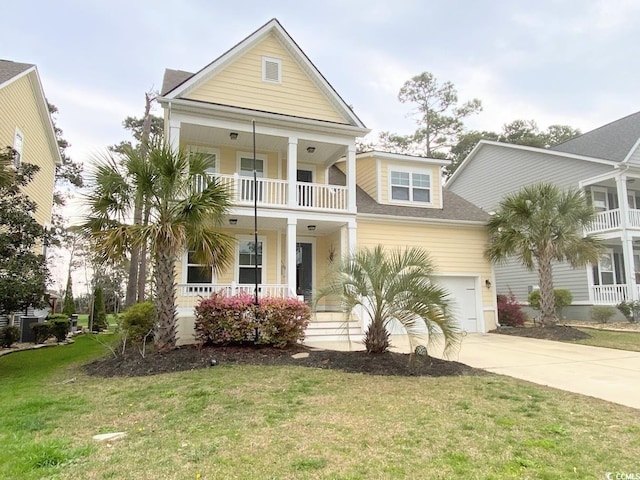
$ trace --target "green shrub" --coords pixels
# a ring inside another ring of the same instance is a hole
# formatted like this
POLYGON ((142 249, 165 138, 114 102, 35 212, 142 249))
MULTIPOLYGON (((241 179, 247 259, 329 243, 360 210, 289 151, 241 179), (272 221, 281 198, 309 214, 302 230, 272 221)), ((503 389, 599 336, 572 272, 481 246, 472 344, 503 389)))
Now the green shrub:
POLYGON ((520 304, 517 301, 513 293, 509 293, 508 295, 497 295, 498 321, 500 325, 515 327, 519 326, 523 326, 526 320, 526 316, 524 312, 522 312, 520 304))
POLYGON ((31 325, 34 335, 34 343, 39 344, 44 343, 52 334, 51 329, 49 323, 46 322, 42 323, 35 323, 31 325))
POLYGON ((591 316, 593 320, 599 323, 608 323, 615 314, 616 312, 616 308, 609 306, 592 306, 591 316))
POLYGON ((11 347, 14 343, 20 340, 21 334, 19 327, 12 325, 8 325, 0 329, 0 338, 1 346, 7 348, 11 347))
POLYGON ((214 294, 211 298, 202 300, 195 308, 196 314, 195 328, 197 340, 203 345, 208 344, 227 344, 253 342, 281 347, 304 340, 305 329, 311 317, 311 311, 308 305, 297 299, 284 299, 272 297, 260 298, 259 305, 255 307, 253 295, 243 294, 230 297, 220 294, 214 294), (259 339, 254 338, 257 330, 259 339))
POLYGON ((145 337, 155 327, 156 311, 155 306, 151 301, 138 303, 133 305, 123 312, 121 316, 122 322, 122 328, 127 332, 128 338, 135 342, 142 342, 145 337))
POLYGON ((48 322, 51 334, 56 337, 57 342, 63 342, 65 341, 70 330, 70 320, 64 315, 65 318, 61 318, 51 319, 48 322))
MULTIPOLYGON (((554 289, 554 298, 555 302, 556 314, 558 318, 562 318, 562 309, 572 303, 572 295, 570 291, 566 289, 554 289)), ((540 290, 534 290, 528 295, 528 300, 530 307, 540 311, 540 290)))
POLYGON ((52 314, 48 315, 46 320, 50 322, 56 320, 68 320, 69 318, 69 316, 65 314, 61 313, 57 314, 52 314))
POLYGON ((617 305, 617 309, 626 317, 628 321, 633 323, 637 321, 640 314, 640 301, 630 301, 628 302, 624 301, 617 305))

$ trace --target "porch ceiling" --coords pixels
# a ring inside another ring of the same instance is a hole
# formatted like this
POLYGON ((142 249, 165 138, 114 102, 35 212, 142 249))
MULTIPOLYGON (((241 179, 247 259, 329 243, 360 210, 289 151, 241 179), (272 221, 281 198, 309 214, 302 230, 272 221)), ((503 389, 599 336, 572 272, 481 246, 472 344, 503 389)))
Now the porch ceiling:
MULTIPOLYGON (((252 134, 248 132, 239 132, 236 139, 232 140, 230 136, 233 130, 214 128, 191 124, 182 124, 181 131, 181 140, 184 144, 188 144, 217 147, 228 147, 245 151, 251 152, 253 148, 252 134)), ((319 164, 329 166, 346 154, 345 147, 341 145, 307 140, 301 138, 298 142, 297 151, 298 163, 319 164), (315 150, 311 153, 307 149, 312 146, 315 150)), ((286 159, 288 151, 288 138, 262 134, 256 134, 256 152, 279 152, 282 157, 286 159)))

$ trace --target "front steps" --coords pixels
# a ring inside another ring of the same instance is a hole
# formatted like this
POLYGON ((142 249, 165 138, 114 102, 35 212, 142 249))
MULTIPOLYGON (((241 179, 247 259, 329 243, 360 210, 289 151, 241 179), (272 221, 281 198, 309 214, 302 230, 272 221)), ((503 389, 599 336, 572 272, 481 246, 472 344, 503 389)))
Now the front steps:
POLYGON ((350 321, 346 323, 344 313, 340 312, 313 312, 311 320, 306 330, 305 340, 319 342, 351 341, 356 342, 362 341, 363 335, 360 320, 352 315, 350 321))

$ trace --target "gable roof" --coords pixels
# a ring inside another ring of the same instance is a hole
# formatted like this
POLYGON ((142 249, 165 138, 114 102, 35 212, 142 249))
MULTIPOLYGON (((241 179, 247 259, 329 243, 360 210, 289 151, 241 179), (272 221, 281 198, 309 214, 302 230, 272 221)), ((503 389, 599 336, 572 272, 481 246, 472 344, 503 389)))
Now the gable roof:
POLYGON ((5 83, 24 72, 36 66, 32 64, 20 63, 7 60, 0 60, 0 88, 2 88, 5 83))
POLYGON ((549 148, 550 150, 598 158, 618 162, 623 161, 640 139, 640 112, 636 112, 567 141, 549 148))
POLYGON ((31 76, 31 85, 42 122, 47 135, 48 143, 54 161, 57 165, 62 164, 62 160, 55 131, 49 110, 48 104, 40 79, 36 65, 16 62, 5 60, 0 60, 0 89, 5 87, 25 74, 31 76))
POLYGON ((366 128, 363 123, 316 67, 275 17, 212 62, 194 74, 179 70, 171 70, 167 69, 163 80, 162 97, 168 100, 180 98, 185 96, 207 80, 213 77, 251 48, 259 43, 272 33, 282 44, 291 56, 302 69, 330 103, 349 125, 361 128, 366 128))
MULTIPOLYGON (((385 204, 379 203, 361 188, 356 185, 356 202, 358 214, 369 214, 392 217, 403 217, 430 220, 486 223, 490 217, 485 211, 447 189, 443 189, 442 208, 427 208, 385 204)), ((329 183, 336 185, 346 185, 346 175, 334 165, 329 169, 329 183)))

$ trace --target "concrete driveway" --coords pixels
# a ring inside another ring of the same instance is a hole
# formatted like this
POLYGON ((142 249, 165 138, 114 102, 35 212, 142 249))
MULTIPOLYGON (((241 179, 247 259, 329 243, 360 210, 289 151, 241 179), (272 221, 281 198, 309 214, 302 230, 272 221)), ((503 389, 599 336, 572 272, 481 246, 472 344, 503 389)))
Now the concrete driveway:
MULTIPOLYGON (((451 358, 471 366, 497 373, 564 390, 594 397, 631 407, 640 409, 640 395, 638 391, 640 384, 640 352, 634 352, 503 335, 491 334, 469 334, 464 339, 459 353, 451 358)), ((309 346, 324 348, 346 350, 351 348, 346 342, 316 343, 310 342, 309 346)), ((406 337, 393 335, 392 343, 398 351, 409 352, 409 347, 406 337)), ((352 344, 351 349, 362 349, 361 344, 352 344)), ((430 355, 439 356, 439 352, 430 351, 430 355)))

